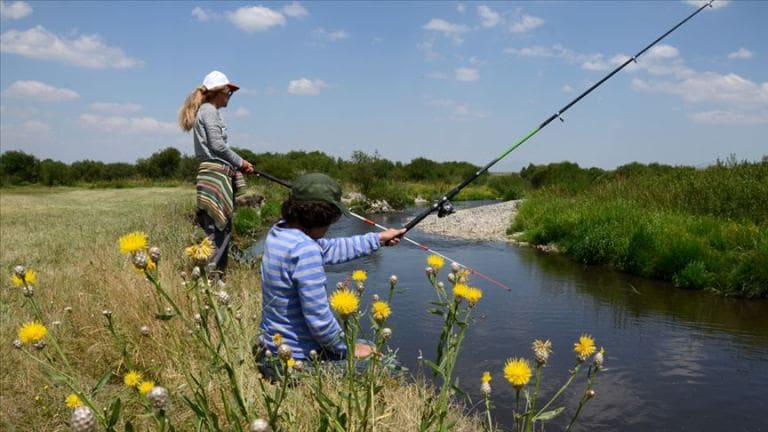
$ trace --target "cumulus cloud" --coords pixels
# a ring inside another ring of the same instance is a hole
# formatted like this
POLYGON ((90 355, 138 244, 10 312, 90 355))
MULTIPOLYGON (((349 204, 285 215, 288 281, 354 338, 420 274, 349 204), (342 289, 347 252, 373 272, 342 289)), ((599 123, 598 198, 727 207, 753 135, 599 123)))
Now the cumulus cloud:
POLYGON ((219 14, 216 13, 210 10, 199 7, 195 7, 190 13, 200 22, 207 22, 219 18, 219 14))
POLYGON ((697 72, 681 80, 673 80, 650 81, 636 78, 631 83, 632 88, 639 91, 656 92, 677 95, 691 103, 714 102, 741 107, 760 107, 768 106, 768 82, 759 84, 733 73, 723 74, 712 72, 697 72))
POLYGON ((310 13, 298 2, 294 2, 282 8, 283 13, 287 16, 293 18, 301 18, 306 16, 310 13))
MULTIPOLYGON (((686 0, 686 4, 687 3, 697 8, 703 6, 709 2, 709 0, 686 0)), ((727 6, 730 0, 717 0, 712 3, 712 9, 718 9, 727 6)))
POLYGON ((606 60, 602 54, 592 54, 580 53, 570 49, 565 48, 558 44, 551 47, 535 46, 519 48, 507 48, 503 50, 504 53, 523 57, 555 58, 563 60, 569 63, 579 64, 583 68, 589 70, 604 70, 617 60, 606 60))
POLYGON ((33 100, 48 102, 52 102, 70 100, 76 99, 80 97, 78 93, 73 90, 65 88, 58 88, 42 82, 31 80, 17 81, 10 85, 3 93, 3 97, 18 98, 23 98, 33 100))
POLYGON ((433 18, 421 28, 427 30, 437 32, 451 38, 458 43, 463 41, 461 35, 470 31, 469 27, 463 24, 457 24, 451 23, 442 19, 433 18))
POLYGON ((454 77, 457 81, 468 82, 473 82, 479 80, 479 73, 477 69, 471 68, 457 68, 454 72, 454 77))
POLYGON ((302 77, 301 79, 289 81, 288 88, 288 92, 291 94, 303 96, 315 96, 320 94, 322 90, 328 87, 326 83, 319 79, 311 80, 302 77))
POLYGON ((137 112, 141 110, 142 106, 138 104, 132 103, 125 103, 103 102, 95 102, 90 105, 91 110, 98 112, 112 114, 124 114, 128 113, 137 112))
POLYGON ((564 93, 572 93, 575 91, 573 87, 567 84, 561 87, 561 91, 564 93))
POLYGON ((502 18, 500 14, 496 12, 486 5, 482 5, 477 7, 478 14, 481 19, 481 25, 488 28, 493 27, 497 25, 502 22, 502 18))
POLYGON ((466 104, 449 99, 432 99, 427 101, 428 105, 438 108, 441 112, 441 116, 444 115, 450 120, 461 121, 483 118, 487 117, 487 114, 481 111, 470 108, 466 104))
POLYGON ((335 42, 349 37, 349 35, 346 31, 342 30, 327 30, 323 28, 318 28, 313 31, 313 36, 317 39, 328 42, 335 42))
POLYGON ((21 123, 21 131, 25 133, 34 134, 45 133, 51 130, 50 126, 46 123, 38 120, 29 120, 21 123))
POLYGON ((25 17, 32 13, 33 9, 28 2, 24 1, 14 1, 12 2, 0 1, 0 20, 7 20, 20 19, 25 17))
POLYGON ((286 22, 286 18, 282 13, 263 6, 253 6, 240 8, 233 12, 228 13, 228 19, 240 29, 249 33, 260 32, 266 31, 275 26, 284 26, 286 22))
POLYGON ((746 60, 751 59, 753 56, 753 52, 745 48, 741 47, 737 50, 737 51, 729 53, 728 56, 729 59, 733 59, 746 60))
POLYGON ((9 30, 0 34, 0 52, 17 54, 36 59, 58 61, 77 66, 100 69, 107 68, 115 68, 119 69, 136 67, 143 65, 143 61, 128 56, 119 48, 107 46, 98 35, 82 35, 74 39, 70 39, 53 34, 40 25, 25 31, 9 30))
POLYGON ((731 125, 736 124, 745 125, 768 124, 768 112, 758 112, 754 113, 723 110, 714 110, 694 113, 688 116, 694 122, 704 124, 727 124, 731 125))
POLYGON ((515 18, 510 27, 510 31, 513 33, 525 33, 534 29, 544 24, 545 21, 541 18, 530 15, 525 14, 521 14, 515 18))
POLYGON ((111 133, 132 134, 154 133, 167 134, 178 133, 179 129, 175 123, 163 122, 151 117, 104 116, 96 114, 85 113, 80 115, 79 122, 84 126, 100 130, 111 133))

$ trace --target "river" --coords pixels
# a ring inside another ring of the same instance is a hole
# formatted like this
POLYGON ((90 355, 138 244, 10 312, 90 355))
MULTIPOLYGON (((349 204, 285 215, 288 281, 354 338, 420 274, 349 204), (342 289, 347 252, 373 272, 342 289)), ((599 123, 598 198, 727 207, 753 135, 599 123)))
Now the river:
MULTIPOLYGON (((603 267, 581 265, 566 258, 501 242, 478 242, 434 236, 419 232, 417 225, 407 236, 508 285, 509 291, 475 276, 469 284, 483 289, 484 295, 475 310, 456 369, 463 390, 470 396, 474 409, 482 409, 479 387, 482 371, 491 371, 495 420, 506 430, 511 430, 515 390, 504 380, 502 371, 506 358, 523 356, 532 359, 531 344, 534 339, 551 339, 554 351, 543 374, 539 406, 556 392, 575 363, 572 345, 582 333, 592 334, 598 347, 605 346, 605 370, 601 372, 594 387, 597 395, 586 405, 575 430, 639 431, 768 431, 768 301, 734 300, 707 293, 675 289, 671 284, 639 278, 603 267)), ((418 370, 417 353, 431 360, 442 323, 439 317, 426 312, 435 295, 424 274, 427 253, 405 242, 398 247, 384 248, 380 253, 342 265, 326 266, 330 289, 358 268, 368 272, 363 304, 369 304, 374 293, 387 297, 389 275, 396 274, 400 282, 392 306, 393 313, 389 323, 394 332, 390 346, 399 349, 399 359, 413 371, 418 370)), ((561 430, 576 408, 578 395, 584 388, 583 374, 554 406, 566 405, 566 411, 550 424, 549 430, 561 430)), ((371 228, 355 219, 344 218, 330 229, 328 238, 368 232, 371 228)), ((401 226, 421 209, 410 209, 398 214, 380 215, 375 220, 384 226, 401 226)), ((440 275, 447 285, 448 262, 440 275)), ((457 203, 463 207, 482 203, 457 203)))

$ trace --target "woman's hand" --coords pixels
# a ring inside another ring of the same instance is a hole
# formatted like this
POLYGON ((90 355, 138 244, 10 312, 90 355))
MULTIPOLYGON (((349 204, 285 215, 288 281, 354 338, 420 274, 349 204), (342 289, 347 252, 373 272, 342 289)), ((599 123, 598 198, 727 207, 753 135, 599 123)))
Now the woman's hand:
POLYGON ((242 172, 249 173, 249 174, 254 172, 254 168, 252 164, 248 161, 244 159, 243 158, 240 168, 242 172))
POLYGON ((379 234, 380 243, 385 246, 393 246, 399 244, 401 237, 406 233, 406 229, 402 228, 398 229, 391 228, 384 231, 379 234))

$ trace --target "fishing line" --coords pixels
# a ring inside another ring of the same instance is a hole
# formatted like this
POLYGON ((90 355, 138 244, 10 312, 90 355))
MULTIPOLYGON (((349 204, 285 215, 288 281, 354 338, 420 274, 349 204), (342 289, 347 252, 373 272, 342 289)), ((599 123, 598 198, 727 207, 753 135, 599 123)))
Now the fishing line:
POLYGON ((430 214, 437 211, 439 217, 449 216, 455 210, 450 200, 474 180, 487 171, 494 165, 528 140, 554 120, 559 119, 564 122, 562 115, 570 108, 629 64, 633 62, 637 62, 637 58, 643 54, 667 36, 707 7, 711 7, 714 0, 710 0, 677 24, 627 60, 555 113, 529 132, 500 155, 475 173, 471 175, 418 215, 405 225, 406 231, 410 230, 430 214))
MULTIPOLYGON (((401 236, 402 239, 416 246, 420 249, 432 254, 437 255, 448 261, 454 262, 465 269, 483 279, 496 285, 506 289, 507 291, 511 291, 511 288, 496 279, 484 274, 469 266, 463 264, 436 251, 421 243, 417 242, 406 236, 401 236)), ((257 176, 259 176, 291 189, 292 184, 285 180, 276 177, 270 174, 254 169, 253 173, 257 176)), ((374 226, 384 231, 390 229, 372 220, 350 211, 351 215, 369 225, 374 226)))

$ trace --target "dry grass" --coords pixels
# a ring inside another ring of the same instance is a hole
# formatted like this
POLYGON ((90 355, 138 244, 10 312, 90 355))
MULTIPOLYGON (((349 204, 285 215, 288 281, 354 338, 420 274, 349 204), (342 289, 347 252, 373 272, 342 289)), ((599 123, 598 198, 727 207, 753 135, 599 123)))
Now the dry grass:
MULTIPOLYGON (((34 318, 19 290, 11 286, 8 279, 14 265, 22 264, 39 272, 35 295, 47 320, 46 324, 59 340, 86 387, 93 386, 109 369, 116 374, 96 401, 102 405, 113 395, 120 395, 127 403, 126 412, 141 412, 119 381, 125 370, 118 348, 106 328, 102 310, 111 309, 117 329, 126 339, 130 359, 145 376, 169 388, 173 394, 188 392, 184 371, 199 371, 201 376, 208 374, 207 357, 202 348, 194 345, 179 320, 157 321, 153 315, 162 307, 145 278, 132 269, 126 258, 118 254, 117 239, 127 232, 139 230, 147 233, 151 244, 160 247, 164 254, 159 265, 161 283, 178 299, 187 299, 179 275, 188 265, 182 252, 194 233, 193 221, 194 193, 192 187, 103 190, 25 188, 0 191, 0 267, 4 273, 0 299, 0 411, 0 431, 65 431, 69 410, 62 404, 68 390, 49 382, 38 367, 21 352, 11 347, 19 325, 34 318), (138 331, 142 325, 149 326, 152 335, 143 338, 138 331)), ((422 395, 431 390, 422 385, 409 384, 401 380, 390 380, 383 391, 385 403, 378 431, 411 431, 417 429, 422 395)), ((255 339, 260 315, 260 285, 257 269, 235 263, 230 269, 227 288, 233 298, 232 307, 242 314, 243 341, 248 344, 255 339)), ((319 420, 309 389, 299 385, 291 394, 285 407, 297 421, 292 430, 316 430, 319 420)), ((240 370, 246 399, 253 404, 254 412, 263 412, 257 373, 249 357, 244 353, 245 366, 240 370)), ((177 397, 169 410, 178 430, 191 430, 191 411, 177 397)), ((457 430, 478 430, 477 423, 472 418, 457 414, 457 430)), ((149 428, 149 421, 133 415, 132 420, 139 431, 149 428)), ((216 392, 215 380, 211 380, 211 392, 216 392)))

